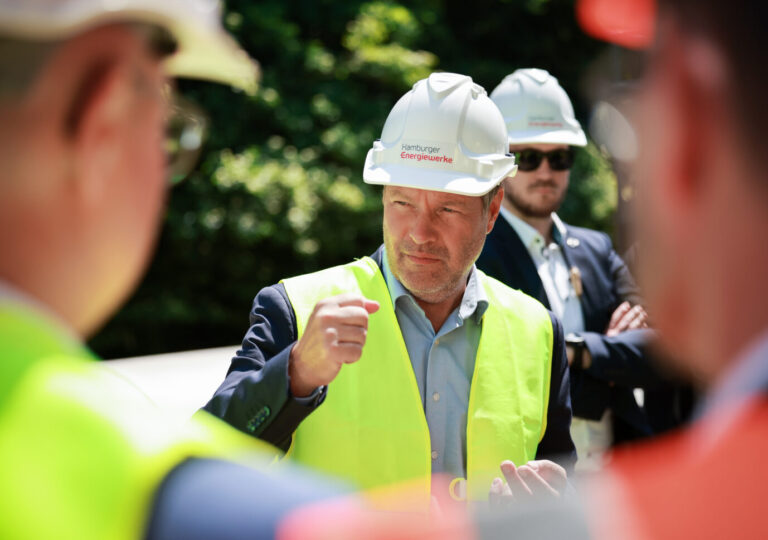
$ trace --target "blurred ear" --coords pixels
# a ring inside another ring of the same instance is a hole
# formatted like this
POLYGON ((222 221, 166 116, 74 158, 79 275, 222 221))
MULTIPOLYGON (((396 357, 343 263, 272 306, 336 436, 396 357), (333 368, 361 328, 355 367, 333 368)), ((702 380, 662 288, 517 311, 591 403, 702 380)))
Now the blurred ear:
POLYGON ((112 58, 93 65, 86 72, 75 94, 65 121, 65 127, 72 144, 74 167, 73 183, 79 197, 87 207, 100 202, 106 184, 121 162, 121 156, 125 150, 124 145, 125 126, 130 122, 134 88, 129 67, 118 58, 112 58))
POLYGON ((493 228, 496 220, 499 214, 504 195, 504 191, 503 187, 499 189, 490 202, 488 210, 488 220, 486 228, 486 234, 489 234, 493 228))
POLYGON ((720 54, 712 44, 700 38, 683 35, 674 24, 668 24, 664 31, 666 43, 664 57, 658 58, 660 69, 657 75, 666 81, 662 83, 666 94, 666 107, 664 113, 665 129, 672 130, 667 140, 673 144, 665 152, 667 165, 672 168, 668 176, 672 183, 668 190, 669 195, 674 198, 672 202, 682 209, 695 202, 705 187, 711 165, 710 160, 717 159, 719 137, 723 127, 722 119, 725 87, 725 65, 720 54))

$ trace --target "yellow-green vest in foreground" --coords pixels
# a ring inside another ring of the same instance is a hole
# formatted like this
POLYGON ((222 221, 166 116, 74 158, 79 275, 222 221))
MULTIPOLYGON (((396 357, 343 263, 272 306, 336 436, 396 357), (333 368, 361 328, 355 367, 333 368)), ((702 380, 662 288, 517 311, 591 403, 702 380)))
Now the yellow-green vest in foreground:
MULTIPOLYGON (((296 429, 288 455, 296 461, 348 480, 364 490, 405 482, 421 482, 426 496, 430 495, 431 473, 431 448, 429 432, 416 380, 383 275, 375 261, 367 257, 355 262, 282 281, 297 318, 299 338, 303 333, 316 301, 345 292, 357 293, 379 302, 381 310, 371 315, 365 347, 358 362, 344 366, 330 386, 325 402, 296 429)), ((545 432, 549 394, 553 335, 551 321, 544 307, 535 300, 477 271, 489 299, 489 306, 483 317, 482 328, 471 385, 467 422, 467 499, 485 500, 493 478, 500 475, 499 464, 507 458, 519 466, 535 458, 537 447, 545 432)))
POLYGON ((159 410, 137 389, 102 366, 74 339, 53 323, 24 305, 0 302, 0 495, 0 539, 63 539, 94 540, 143 538, 154 493, 165 475, 178 464, 192 456, 242 456, 265 452, 264 465, 274 454, 266 445, 239 433, 208 415, 198 415, 186 425, 161 421, 159 410))

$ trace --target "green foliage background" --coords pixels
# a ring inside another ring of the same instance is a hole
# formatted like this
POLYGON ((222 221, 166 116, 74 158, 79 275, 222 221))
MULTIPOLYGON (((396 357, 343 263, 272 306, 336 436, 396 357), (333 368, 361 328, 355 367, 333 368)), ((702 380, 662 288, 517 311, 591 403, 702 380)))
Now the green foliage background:
MULTIPOLYGON (((490 92, 501 79, 518 67, 541 67, 555 74, 571 96, 583 125, 588 111, 578 92, 583 72, 603 46, 582 34, 574 19, 572 0, 521 0, 464 2, 455 0, 382 1, 308 0, 228 1, 224 17, 225 25, 261 64, 263 72, 260 90, 252 97, 211 83, 180 82, 181 93, 201 105, 210 116, 212 127, 198 167, 186 181, 173 189, 157 253, 147 275, 134 297, 90 343, 93 350, 107 358, 239 343, 247 327, 250 304, 258 289, 286 277, 337 264, 374 251, 381 241, 380 191, 362 183, 361 176, 365 154, 380 131, 391 107, 415 82, 437 69, 468 74, 490 92)), ((579 152, 562 218, 576 224, 611 231, 611 217, 616 205, 615 178, 593 145, 579 152)))

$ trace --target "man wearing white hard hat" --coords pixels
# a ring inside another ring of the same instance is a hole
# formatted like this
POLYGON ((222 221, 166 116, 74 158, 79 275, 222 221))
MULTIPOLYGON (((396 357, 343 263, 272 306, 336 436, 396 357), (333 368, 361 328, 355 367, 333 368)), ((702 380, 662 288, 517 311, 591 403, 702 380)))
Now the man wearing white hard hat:
POLYGON ((467 76, 438 72, 419 82, 395 104, 366 159, 363 175, 365 182, 382 186, 384 245, 372 255, 344 265, 288 279, 260 291, 253 302, 251 325, 222 385, 205 408, 241 429, 283 448, 293 460, 346 479, 362 489, 413 481, 428 500, 432 475, 440 472, 452 479, 448 490, 453 497, 487 501, 491 487, 494 498, 563 491, 567 470, 548 459, 557 459, 569 469, 575 454, 569 431, 571 412, 563 336, 559 321, 537 302, 482 274, 473 264, 497 218, 502 198, 499 183, 516 169, 514 159, 508 152, 504 120, 484 90, 467 76))
POLYGON ((570 368, 573 414, 572 434, 579 456, 577 470, 593 470, 601 466, 603 454, 611 444, 651 434, 649 422, 635 399, 633 388, 656 380, 644 357, 644 348, 650 336, 636 284, 623 261, 613 250, 610 239, 604 233, 564 224, 556 214, 566 195, 575 147, 584 147, 587 142, 568 97, 554 76, 542 69, 518 69, 499 84, 490 95, 504 116, 510 151, 517 157, 518 173, 504 181, 504 199, 501 211, 502 218, 489 236, 477 266, 499 280, 536 298, 553 311, 563 322, 570 368))
MULTIPOLYGON (((162 420, 162 414, 138 389, 97 363, 82 342, 117 308, 133 288, 148 260, 163 207, 167 178, 174 170, 167 171, 163 137, 169 112, 167 75, 177 74, 205 78, 249 88, 255 85, 257 66, 219 27, 217 3, 176 1, 0 0, 0 243, 0 493, 0 538, 130 539, 141 538, 271 538, 285 509, 316 497, 316 491, 293 475, 276 477, 230 460, 235 457, 263 467, 271 450, 208 415, 201 415, 184 428, 162 420)), ((201 124, 187 110, 185 126, 197 134, 201 124)), ((171 167, 185 160, 172 159, 171 167)))

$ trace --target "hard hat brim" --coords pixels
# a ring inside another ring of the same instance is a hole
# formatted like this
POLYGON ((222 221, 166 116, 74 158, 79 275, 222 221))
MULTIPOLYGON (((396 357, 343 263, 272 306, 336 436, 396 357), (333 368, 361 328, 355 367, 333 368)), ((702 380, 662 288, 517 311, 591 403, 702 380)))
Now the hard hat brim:
POLYGON ((170 74, 178 77, 203 79, 225 83, 248 92, 256 91, 260 72, 258 63, 250 57, 229 35, 222 31, 215 33, 201 32, 199 28, 179 25, 173 33, 179 41, 179 51, 166 60, 166 68, 170 74))
POLYGON ((217 13, 209 12, 195 13, 188 2, 176 1, 157 2, 146 0, 133 0, 115 9, 106 10, 97 2, 85 2, 69 9, 59 3, 59 10, 45 15, 37 10, 42 7, 30 4, 16 10, 0 11, 0 34, 35 40, 54 40, 65 39, 101 25, 132 22, 154 24, 167 30, 177 42, 178 50, 166 59, 165 65, 169 75, 210 80, 225 83, 247 91, 255 91, 259 73, 258 65, 220 26, 217 13))
POLYGON ((586 136, 583 131, 576 132, 568 130, 559 130, 557 131, 549 131, 538 133, 533 133, 529 131, 511 132, 508 133, 508 142, 515 145, 528 143, 533 144, 562 144, 583 147, 587 145, 587 141, 586 136))
POLYGON ((374 166, 371 155, 369 150, 363 174, 364 183, 375 185, 387 185, 419 189, 471 196, 481 196, 487 194, 505 178, 514 175, 518 167, 514 164, 497 177, 491 179, 481 178, 459 171, 449 171, 401 165, 386 165, 374 166))

